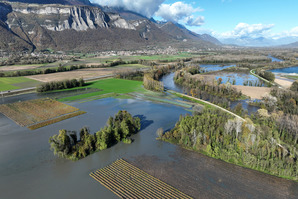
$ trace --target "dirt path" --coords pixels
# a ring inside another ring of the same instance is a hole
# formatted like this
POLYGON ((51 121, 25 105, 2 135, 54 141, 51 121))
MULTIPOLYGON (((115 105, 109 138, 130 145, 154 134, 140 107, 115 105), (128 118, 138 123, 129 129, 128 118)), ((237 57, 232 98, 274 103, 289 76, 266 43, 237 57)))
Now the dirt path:
POLYGON ((262 97, 263 97, 265 93, 270 93, 271 88, 265 87, 254 87, 238 85, 233 85, 232 87, 236 88, 238 90, 236 91, 241 91, 242 93, 243 94, 252 98, 253 99, 262 99, 262 97))
POLYGON ((225 112, 226 112, 234 116, 242 121, 245 121, 245 119, 228 110, 223 108, 219 106, 204 100, 197 98, 187 95, 180 93, 178 93, 174 91, 170 91, 170 92, 179 94, 180 95, 185 96, 185 97, 200 101, 204 103, 208 104, 225 112))

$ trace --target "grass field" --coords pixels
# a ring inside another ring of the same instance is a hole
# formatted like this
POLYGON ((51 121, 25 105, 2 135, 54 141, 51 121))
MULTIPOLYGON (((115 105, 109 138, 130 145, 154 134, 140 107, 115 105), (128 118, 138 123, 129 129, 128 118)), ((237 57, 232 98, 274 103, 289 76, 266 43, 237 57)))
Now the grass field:
POLYGON ((79 100, 92 97, 109 93, 122 94, 124 94, 134 92, 140 92, 142 93, 147 91, 142 87, 143 82, 137 81, 119 79, 109 78, 111 79, 106 79, 100 80, 93 82, 92 81, 90 85, 86 86, 92 88, 100 89, 101 91, 90 93, 74 96, 63 98, 58 101, 68 101, 79 100))
POLYGON ((41 82, 24 77, 1 77, 0 80, 0 91, 6 91, 11 90, 24 88, 33 87, 37 86, 41 82))
POLYGON ((17 123, 18 125, 29 128, 31 126, 40 127, 54 123, 69 118, 67 115, 71 115, 76 116, 74 113, 80 112, 80 114, 84 114, 76 108, 48 98, 44 98, 42 99, 37 99, 21 102, 0 105, 0 112, 4 114, 4 115, 17 123), (39 123, 43 123, 43 125, 38 125, 39 123))
POLYGON ((298 76, 294 75, 286 75, 285 77, 290 79, 297 80, 298 80, 298 76))
POLYGON ((108 166, 104 168, 90 174, 90 176, 121 198, 169 198, 190 199, 191 197, 181 192, 175 188, 169 185, 150 175, 138 168, 130 164, 122 159, 121 159, 108 166))

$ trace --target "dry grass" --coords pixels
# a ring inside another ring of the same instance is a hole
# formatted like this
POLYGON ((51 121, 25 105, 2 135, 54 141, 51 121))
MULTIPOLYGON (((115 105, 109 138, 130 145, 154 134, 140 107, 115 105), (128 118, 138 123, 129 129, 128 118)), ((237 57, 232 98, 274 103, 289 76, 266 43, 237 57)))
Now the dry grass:
POLYGON ((6 72, 7 71, 13 71, 24 70, 35 69, 41 67, 39 66, 43 66, 39 64, 40 65, 36 64, 38 65, 18 65, 8 66, 4 66, 0 67, 0 71, 6 72))
POLYGON ((44 82, 59 81, 67 79, 70 79, 89 78, 107 75, 112 75, 114 70, 113 69, 99 68, 92 68, 88 69, 84 69, 72 71, 56 73, 28 76, 26 77, 28 78, 39 81, 44 82))
POLYGON ((242 93, 243 94, 252 98, 253 99, 262 99, 262 97, 263 97, 265 93, 270 93, 271 88, 265 87, 254 87, 238 85, 233 85, 232 87, 236 88, 238 90, 236 91, 241 91, 242 93))
POLYGON ((71 116, 75 116, 79 113, 79 109, 51 99, 47 98, 42 99, 38 99, 21 102, 19 102, 8 104, 4 104, 0 106, 0 112, 17 123, 18 125, 23 126, 34 126, 35 130, 39 123, 44 123, 40 127, 54 123, 70 117, 71 116))
POLYGON ((282 77, 276 77, 275 82, 276 83, 280 85, 285 88, 290 88, 293 82, 286 78, 282 77))
POLYGON ((62 116, 57 118, 51 119, 47 121, 41 122, 37 124, 29 126, 27 127, 31 130, 34 130, 42 127, 47 126, 51 124, 53 124, 67 119, 80 115, 87 113, 83 111, 78 111, 65 115, 62 116))
POLYGON ((148 174, 136 167, 121 159, 108 166, 104 168, 90 174, 91 178, 92 177, 114 193, 121 198, 177 198, 181 199, 186 198, 192 198, 171 186, 148 174))

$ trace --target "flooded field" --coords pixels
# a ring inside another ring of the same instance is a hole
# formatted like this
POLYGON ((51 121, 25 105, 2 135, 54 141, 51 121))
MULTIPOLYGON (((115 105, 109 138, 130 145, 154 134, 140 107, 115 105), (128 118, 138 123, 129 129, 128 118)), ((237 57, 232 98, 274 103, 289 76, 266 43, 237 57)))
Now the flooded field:
POLYGON ((215 77, 218 81, 219 78, 221 78, 223 83, 225 83, 229 82, 233 85, 237 85, 252 86, 263 87, 267 87, 265 83, 249 73, 250 72, 219 72, 213 75, 217 76, 215 77))
MULTIPOLYGON (((165 88, 168 89, 173 90, 177 92, 184 93, 183 90, 183 88, 176 84, 175 83, 173 79, 175 73, 173 72, 171 73, 166 75, 162 77, 160 81, 162 81, 164 85, 165 88)), ((247 110, 248 114, 251 114, 256 112, 259 108, 255 106, 252 106, 248 104, 250 102, 247 100, 240 100, 238 101, 230 101, 230 107, 231 109, 235 108, 238 103, 241 103, 243 108, 246 110, 247 110)), ((206 98, 202 100, 210 101, 209 98, 206 98)))
POLYGON ((221 70, 232 67, 234 67, 237 65, 206 65, 202 64, 200 65, 201 69, 202 70, 206 72, 218 71, 221 70))
MULTIPOLYGON (((118 159, 123 158, 132 164, 142 169, 155 177, 160 178, 169 184, 196 198, 216 198, 223 197, 250 198, 296 198, 298 189, 298 184, 294 182, 285 180, 233 165, 193 152, 185 151, 178 146, 156 140, 156 130, 161 127, 165 130, 173 128, 180 115, 191 113, 181 107, 167 104, 131 99, 121 99, 107 98, 83 103, 73 102, 68 104, 87 112, 83 115, 65 120, 33 131, 17 125, 0 113, 0 187, 1 199, 20 198, 24 199, 41 198, 92 198, 96 197, 105 198, 118 198, 114 194, 91 178, 89 174, 112 163, 118 159), (52 154, 48 141, 49 137, 57 133, 61 129, 74 130, 78 131, 82 126, 89 126, 92 134, 105 125, 109 116, 112 116, 120 110, 127 110, 134 116, 140 116, 142 125, 141 132, 133 136, 134 142, 129 145, 120 143, 106 150, 95 153, 81 160, 75 162, 58 158, 52 154), (153 161, 145 157, 155 157, 159 162, 153 161)), ((2 103, 8 103, 16 101, 40 98, 37 94, 28 94, 3 99, 2 103)))
POLYGON ((271 72, 276 73, 281 73, 294 74, 298 74, 298 66, 292 66, 294 67, 290 67, 284 68, 274 69, 270 70, 271 72))

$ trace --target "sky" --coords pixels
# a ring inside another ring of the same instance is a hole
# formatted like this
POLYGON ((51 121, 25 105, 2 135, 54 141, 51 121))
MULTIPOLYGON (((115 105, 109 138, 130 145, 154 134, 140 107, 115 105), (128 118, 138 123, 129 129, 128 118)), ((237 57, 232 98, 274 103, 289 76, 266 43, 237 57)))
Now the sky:
POLYGON ((298 37, 298 0, 200 0, 196 1, 192 0, 185 0, 181 1, 173 0, 91 0, 91 2, 103 5, 123 7, 127 9, 158 20, 170 21, 177 22, 185 26, 189 29, 199 34, 206 33, 210 34, 218 38, 243 37, 253 37, 251 38, 263 37, 276 39, 291 36, 298 37))

